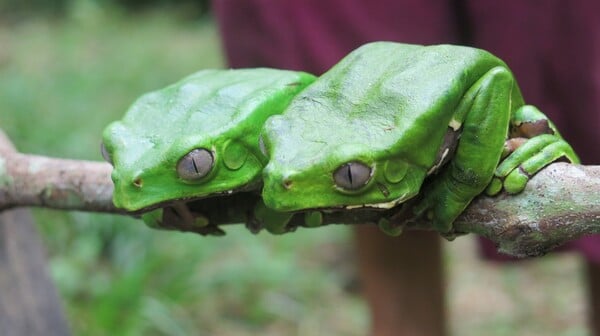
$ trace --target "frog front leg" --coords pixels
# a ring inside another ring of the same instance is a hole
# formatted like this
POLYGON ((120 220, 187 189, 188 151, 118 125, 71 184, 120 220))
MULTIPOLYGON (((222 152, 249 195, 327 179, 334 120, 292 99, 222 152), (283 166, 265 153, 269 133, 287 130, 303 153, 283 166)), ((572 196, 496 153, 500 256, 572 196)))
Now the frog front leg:
POLYGON ((283 234, 294 230, 294 228, 290 228, 288 225, 294 213, 284 212, 280 212, 273 210, 266 206, 262 200, 255 205, 253 213, 250 220, 252 221, 252 226, 258 228, 257 231, 264 227, 270 234, 283 234))
POLYGON ((452 223, 471 201, 476 196, 486 188, 493 176, 501 156, 504 142, 507 136, 512 106, 513 90, 517 90, 513 75, 505 67, 494 67, 483 76, 465 93, 454 114, 450 127, 461 133, 455 155, 439 174, 433 177, 429 184, 421 192, 422 197, 413 210, 418 217, 425 215, 431 221, 434 228, 443 233, 449 233, 452 228, 452 223))
POLYGON ((263 228, 271 234, 278 235, 293 232, 300 226, 310 228, 318 227, 323 225, 323 214, 319 211, 307 211, 302 213, 284 212, 278 212, 266 206, 262 200, 259 200, 255 206, 246 226, 255 233, 257 233, 263 228))
POLYGON ((560 135, 550 120, 534 106, 526 105, 519 108, 511 118, 511 134, 505 145, 503 157, 507 157, 499 165, 496 170, 492 181, 485 191, 489 195, 495 195, 503 189, 510 193, 517 193, 523 190, 530 177, 547 165, 563 157, 572 163, 579 163, 579 159, 571 147, 560 135))

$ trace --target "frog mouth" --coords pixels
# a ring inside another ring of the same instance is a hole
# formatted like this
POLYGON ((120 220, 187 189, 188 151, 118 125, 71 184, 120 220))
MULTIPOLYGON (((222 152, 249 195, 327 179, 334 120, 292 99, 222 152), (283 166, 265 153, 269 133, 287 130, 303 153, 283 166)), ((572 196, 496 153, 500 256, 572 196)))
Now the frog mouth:
MULTIPOLYGON (((142 215, 146 224, 157 229, 172 230, 197 233, 201 235, 223 236, 226 232, 220 227, 230 224, 244 224, 252 233, 258 233, 263 227, 263 223, 259 223, 254 216, 254 211, 257 204, 262 201, 259 192, 239 192, 231 194, 223 194, 206 198, 192 198, 175 200, 156 205, 151 209, 145 209, 142 215)), ((382 216, 389 217, 393 212, 398 211, 398 206, 394 209, 359 207, 351 209, 342 206, 338 207, 317 208, 294 212, 286 226, 284 232, 293 232, 299 227, 309 227, 306 218, 307 214, 318 212, 322 218, 322 223, 336 223, 355 224, 374 223, 382 216)))
POLYGON ((189 205, 193 203, 179 203, 160 209, 162 214, 156 224, 155 228, 167 230, 173 230, 185 232, 194 232, 203 235, 207 235, 222 236, 226 234, 218 225, 211 225, 209 221, 203 214, 191 211, 189 205))
POLYGON ((180 199, 162 203, 154 206, 152 209, 144 209, 142 217, 146 223, 153 228, 189 232, 194 232, 203 235, 208 235, 221 236, 226 233, 218 226, 229 224, 244 223, 248 223, 255 205, 260 199, 260 195, 253 192, 239 192, 230 194, 226 193, 218 195, 213 195, 209 197, 180 199))

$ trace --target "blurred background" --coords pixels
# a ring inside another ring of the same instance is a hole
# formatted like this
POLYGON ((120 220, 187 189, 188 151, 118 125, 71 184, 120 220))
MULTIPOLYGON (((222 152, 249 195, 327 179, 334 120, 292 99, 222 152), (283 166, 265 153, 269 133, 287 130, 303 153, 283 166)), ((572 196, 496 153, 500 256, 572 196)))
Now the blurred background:
MULTIPOLYGON (((140 221, 124 217, 37 209, 33 212, 47 248, 52 276, 58 286, 74 335, 364 335, 368 329, 368 310, 361 298, 354 265, 350 230, 342 226, 300 230, 287 236, 252 235, 242 227, 227 228, 227 237, 217 238, 150 230, 140 221)), ((161 88, 199 69, 224 67, 218 33, 207 0, 0 0, 0 126, 22 152, 77 159, 100 160, 99 146, 102 129, 110 122, 121 117, 131 102, 142 93, 161 88)), ((586 311, 582 264, 575 254, 565 254, 507 265, 484 263, 477 258, 472 237, 462 237, 445 246, 450 327, 454 335, 586 335, 585 319, 586 311)))

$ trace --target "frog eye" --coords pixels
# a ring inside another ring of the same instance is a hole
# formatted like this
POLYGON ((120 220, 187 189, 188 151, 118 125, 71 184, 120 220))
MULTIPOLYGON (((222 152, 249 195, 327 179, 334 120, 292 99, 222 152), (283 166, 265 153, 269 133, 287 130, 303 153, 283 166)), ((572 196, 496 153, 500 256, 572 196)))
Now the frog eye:
POLYGON ((102 142, 100 146, 101 154, 104 160, 112 165, 113 164, 112 159, 104 143, 102 142))
POLYGON ((334 181, 337 186, 344 189, 349 190, 355 190, 359 189, 365 185, 370 180, 372 171, 370 167, 362 163, 358 162, 350 162, 344 164, 337 168, 333 174, 334 181))
POLYGON ((196 180, 205 177, 212 169, 214 162, 214 158, 212 152, 201 147, 200 149, 194 149, 180 159, 177 165, 177 173, 182 179, 189 180, 196 180))

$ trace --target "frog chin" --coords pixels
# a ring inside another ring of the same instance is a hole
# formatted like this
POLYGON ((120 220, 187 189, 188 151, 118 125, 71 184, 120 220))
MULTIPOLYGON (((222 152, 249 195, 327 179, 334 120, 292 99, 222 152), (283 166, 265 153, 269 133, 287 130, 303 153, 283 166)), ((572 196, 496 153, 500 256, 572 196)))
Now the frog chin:
POLYGON ((162 200, 149 205, 142 205, 133 209, 129 209, 129 213, 133 215, 139 215, 143 217, 147 224, 153 227, 176 230, 197 232, 203 234, 219 234, 216 227, 210 223, 208 219, 205 215, 208 209, 218 207, 222 203, 228 205, 220 211, 225 213, 228 207, 235 207, 240 203, 244 203, 245 198, 259 197, 254 195, 258 185, 250 183, 241 187, 211 193, 206 195, 175 198, 162 200), (150 223, 146 222, 148 218, 152 218, 150 223), (147 216, 151 213, 155 213, 155 215, 147 216))

